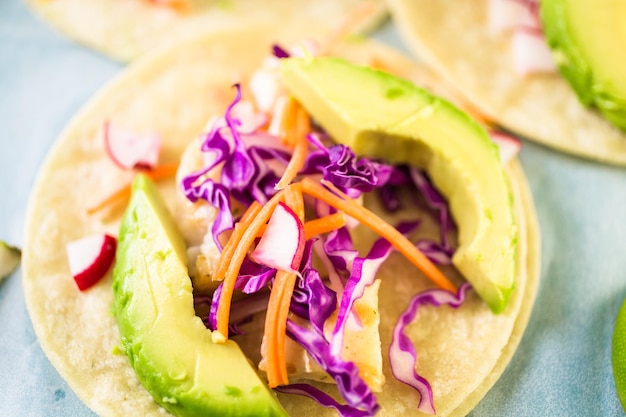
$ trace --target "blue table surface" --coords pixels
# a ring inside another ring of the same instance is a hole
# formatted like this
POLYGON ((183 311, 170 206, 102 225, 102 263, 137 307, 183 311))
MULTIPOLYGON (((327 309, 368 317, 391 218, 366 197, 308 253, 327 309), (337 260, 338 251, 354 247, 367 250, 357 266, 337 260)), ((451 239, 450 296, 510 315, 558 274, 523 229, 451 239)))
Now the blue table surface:
MULTIPOLYGON (((626 220, 622 218, 626 204, 626 169, 608 166, 561 154, 525 141, 521 157, 535 200, 542 234, 542 279, 535 307, 527 331, 515 356, 502 377, 473 412, 471 416, 625 416, 617 398, 611 371, 611 340, 615 316, 626 295, 626 220)), ((39 166, 56 137, 76 112, 99 88, 122 70, 123 66, 60 36, 37 18, 18 0, 0 0, 0 239, 21 246, 28 196, 39 166)), ((0 416, 93 416, 92 412, 82 404, 48 361, 36 338, 26 309, 22 292, 21 273, 19 269, 0 285, 0 416)), ((375 34, 377 38, 402 48, 393 26, 389 23, 375 34)))

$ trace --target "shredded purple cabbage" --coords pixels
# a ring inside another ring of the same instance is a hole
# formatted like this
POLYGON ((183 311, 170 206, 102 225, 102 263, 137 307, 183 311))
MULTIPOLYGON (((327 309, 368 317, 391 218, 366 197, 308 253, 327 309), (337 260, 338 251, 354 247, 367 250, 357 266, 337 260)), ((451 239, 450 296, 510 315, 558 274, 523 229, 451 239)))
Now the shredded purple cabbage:
POLYGON ((242 99, 240 84, 235 84, 236 96, 225 112, 224 119, 216 122, 210 132, 206 134, 201 147, 201 151, 215 154, 212 162, 198 172, 188 175, 182 180, 181 185, 184 194, 190 201, 195 202, 199 199, 204 199, 219 210, 212 228, 213 239, 221 251, 222 245, 218 236, 225 231, 233 228, 234 221, 231 211, 230 197, 234 198, 243 204, 248 205, 255 201, 264 204, 275 192, 273 186, 278 180, 277 175, 268 168, 267 160, 276 159, 287 162, 288 156, 274 148, 254 146, 247 147, 244 140, 248 135, 241 134, 237 129, 243 124, 240 120, 232 116, 233 109, 242 99), (208 172, 222 163, 222 170, 219 184, 211 179, 202 179, 208 172))
POLYGON ((374 415, 368 411, 360 410, 350 406, 341 404, 329 395, 315 387, 308 384, 291 384, 289 385, 281 386, 274 388, 275 391, 287 394, 301 395, 309 398, 315 401, 322 406, 335 409, 341 417, 368 417, 374 415))
POLYGON ((445 248, 440 243, 430 240, 424 239, 419 241, 418 241, 416 245, 419 250, 432 262, 439 265, 450 265, 452 262, 451 258, 454 252, 454 250, 450 248, 445 248))
MULTIPOLYGON (((241 125, 241 121, 233 117, 231 113, 233 108, 240 102, 242 97, 241 88, 239 84, 235 84, 236 92, 236 97, 226 110, 224 118, 234 140, 234 148, 232 154, 225 161, 222 170, 222 184, 228 188, 231 192, 236 191, 241 192, 246 190, 249 186, 258 168, 252 160, 237 128, 241 125)), ((253 201, 241 201, 245 204, 251 204, 253 201)))
MULTIPOLYGON (((363 296, 366 287, 374 283, 379 268, 392 252, 393 246, 386 240, 380 237, 373 245, 366 257, 356 257, 352 263, 351 272, 345 286, 340 305, 334 330, 333 330, 331 342, 331 350, 333 354, 340 355, 343 346, 344 334, 344 330, 353 309, 354 303, 363 296)), ((415 222, 406 222, 398 225, 397 229, 404 235, 411 233, 419 224, 415 222)))
MULTIPOLYGON (((259 291, 245 298, 236 301, 231 304, 231 311, 229 327, 229 336, 246 334, 238 326, 251 321, 254 315, 266 310, 269 297, 269 292, 265 292, 259 291)), ((208 296, 194 296, 194 308, 203 305, 212 305, 212 297, 208 296)), ((203 324, 211 330, 215 330, 215 324, 210 322, 210 315, 202 317, 203 324)))
MULTIPOLYGON (((268 286, 276 274, 276 270, 263 265, 257 264, 245 258, 240 269, 239 274, 235 283, 234 289, 239 290, 246 294, 253 294, 268 286)), ((207 322, 210 329, 217 330, 217 312, 222 292, 223 284, 222 282, 214 292, 212 298, 211 306, 207 322)))
POLYGON ((433 395, 430 385, 426 379, 417 374, 415 370, 417 355, 415 348, 411 340, 404 332, 405 328, 414 320, 420 306, 428 305, 437 306, 448 305, 457 309, 464 301, 468 292, 471 287, 469 283, 464 283, 458 290, 457 295, 445 290, 437 289, 427 290, 414 296, 408 307, 398 320, 393 332, 392 342, 389 349, 389 356, 392 373, 396 379, 416 389, 420 395, 418 409, 424 413, 435 414, 433 395))
POLYGON ((306 242, 300 270, 301 274, 296 279, 296 284, 294 289, 290 307, 290 311, 302 318, 310 321, 316 331, 323 336, 324 333, 324 324, 326 321, 335 310, 337 305, 337 294, 324 284, 318 271, 312 267, 312 253, 314 240, 312 239, 306 242))
POLYGON ((391 165, 377 162, 367 158, 359 158, 349 147, 339 144, 326 147, 316 135, 311 134, 307 136, 310 143, 317 148, 307 156, 304 167, 301 172, 305 174, 311 174, 322 173, 324 179, 329 181, 352 198, 356 198, 363 192, 368 192, 386 185, 392 180, 398 178, 397 168, 391 165))
MULTIPOLYGON (((289 320, 287 324, 287 334, 302 346, 336 382, 340 393, 347 404, 343 406, 326 394, 309 385, 297 384, 277 388, 278 391, 305 395, 318 401, 321 405, 334 408, 344 417, 372 416, 379 408, 374 395, 359 375, 355 364, 341 359, 344 329, 350 318, 361 324, 353 308, 355 301, 362 297, 365 288, 373 283, 378 269, 391 252, 391 245, 383 239, 378 240, 366 256, 358 257, 347 226, 329 233, 315 244, 315 249, 323 260, 331 280, 330 289, 312 265, 313 240, 306 243, 290 307, 291 312, 309 321, 311 325, 304 328, 289 320), (337 322, 328 341, 324 334, 324 323, 337 309, 337 322)), ((221 251, 220 235, 234 226, 231 208, 231 198, 247 206, 254 201, 263 204, 277 192, 274 188, 290 159, 289 150, 282 146, 279 139, 264 132, 241 132, 242 121, 234 116, 235 109, 242 99, 241 87, 236 83, 236 96, 202 141, 201 151, 212 155, 211 162, 201 170, 185 177, 181 183, 184 194, 192 203, 202 198, 217 208, 218 212, 211 230, 214 241, 221 251), (206 177, 210 170, 220 167, 221 171, 219 182, 206 177)), ((301 175, 310 175, 325 179, 353 198, 373 190, 379 191, 385 205, 392 210, 400 208, 400 200, 394 191, 397 186, 413 184, 431 209, 435 211, 441 226, 441 243, 424 239, 416 244, 434 263, 449 264, 453 251, 446 234, 454 227, 447 204, 423 173, 414 168, 402 169, 366 158, 358 158, 351 149, 343 145, 325 146, 324 133, 310 133, 308 139, 313 148, 308 154, 301 175)), ((394 339, 389 352, 392 370, 398 379, 416 388, 421 396, 419 409, 426 412, 433 411, 431 390, 427 382, 413 371, 416 358, 415 349, 403 330, 414 318, 419 305, 425 304, 458 306, 463 300, 469 285, 463 285, 456 296, 437 289, 417 295, 394 329, 394 339)), ((251 262, 245 258, 235 284, 235 289, 252 296, 232 304, 229 328, 230 335, 241 334, 239 326, 254 314, 267 308, 268 288, 277 270, 251 262)), ((216 329, 217 309, 222 290, 221 284, 211 296, 209 315, 203 319, 210 329, 216 329)), ((322 216, 336 211, 327 205, 316 201, 316 215, 322 216)), ((290 57, 289 52, 274 44, 272 53, 279 58, 290 57)), ((409 234, 416 224, 402 224, 397 228, 404 234, 409 234)))
POLYGON ((349 274, 354 260, 358 256, 358 251, 354 249, 351 235, 346 227, 341 228, 331 232, 325 238, 323 247, 326 254, 337 272, 343 274, 349 274))
POLYGON ((272 52, 275 57, 280 58, 289 58, 290 54, 284 48, 277 44, 272 45, 272 52))
POLYGON ((300 317, 309 320, 317 332, 322 335, 324 334, 324 324, 335 310, 337 306, 337 300, 336 293, 332 290, 325 286, 320 276, 319 272, 312 268, 306 270, 302 277, 298 277, 296 283, 291 303, 290 310, 300 317))
POLYGON ((418 190, 424 198, 427 205, 437 213, 441 230, 441 244, 445 252, 452 251, 450 243, 447 236, 450 231, 454 229, 454 225, 452 220, 447 202, 445 200, 434 187, 425 175, 421 171, 414 167, 410 167, 409 170, 411 178, 418 190))
POLYGON ((315 331, 308 330, 296 324, 288 318, 287 323, 287 335, 305 348, 307 351, 322 368, 327 373, 335 380, 338 389, 341 395, 346 401, 348 406, 369 413, 365 415, 374 415, 379 408, 379 406, 374 395, 370 389, 360 376, 358 367, 352 362, 345 361, 339 356, 332 353, 329 342, 321 335, 315 331))
POLYGON ((336 186, 343 190, 347 190, 354 189, 363 192, 367 192, 371 191, 375 188, 385 184, 389 181, 393 168, 392 166, 375 162, 366 158, 358 158, 350 148, 344 145, 334 145, 329 148, 329 164, 325 168, 324 179, 330 181, 336 186))
POLYGON ((203 174, 198 175, 194 174, 183 179, 182 185, 185 195, 191 202, 195 202, 200 199, 205 200, 218 209, 214 222, 211 229, 214 241, 218 248, 222 251, 222 244, 218 236, 225 231, 233 228, 233 220, 228 189, 222 185, 216 183, 210 179, 206 179, 198 185, 194 185, 195 181, 203 174))

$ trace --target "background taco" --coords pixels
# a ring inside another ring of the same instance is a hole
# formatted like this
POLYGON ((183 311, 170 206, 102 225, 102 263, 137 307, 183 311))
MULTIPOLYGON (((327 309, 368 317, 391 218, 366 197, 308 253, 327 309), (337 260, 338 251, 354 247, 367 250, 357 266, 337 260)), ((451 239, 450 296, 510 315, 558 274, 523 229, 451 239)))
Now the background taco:
MULTIPOLYGON (((229 100, 234 75, 244 81, 265 57, 276 38, 264 27, 211 35, 189 42, 150 57, 131 67, 88 104, 62 134, 41 170, 32 194, 26 229, 24 251, 24 292, 37 336, 49 359, 78 395, 93 410, 102 415, 159 413, 159 408, 137 380, 125 356, 113 354, 119 344, 119 335, 110 310, 113 296, 109 277, 82 295, 78 292, 69 271, 63 246, 68 242, 93 232, 102 231, 117 234, 119 219, 104 222, 85 213, 97 191, 105 195, 128 176, 114 166, 103 150, 101 132, 103 120, 111 118, 132 129, 158 131, 163 135, 163 162, 177 161, 189 141, 198 134, 209 116, 222 113, 229 100)), ((538 231, 533 205, 518 163, 514 160, 506 170, 515 198, 515 217, 520 230, 516 288, 505 311, 495 316, 475 294, 457 311, 439 310, 428 313, 411 331, 427 375, 434 387, 438 411, 443 415, 465 415, 482 397, 503 371, 516 348, 528 320, 538 284, 538 231)), ((425 286, 423 281, 408 278, 406 271, 413 270, 399 257, 395 257, 382 269, 381 308, 392 317, 399 312, 400 298, 409 296, 425 286)), ((338 46, 333 53, 361 63, 383 62, 400 75, 419 78, 419 69, 400 55, 375 43, 359 41, 338 46)), ((415 403, 408 390, 390 377, 379 399, 383 409, 379 415, 406 413, 415 403)), ((294 415, 332 413, 298 397, 280 397, 284 406, 294 415)), ((166 196, 176 192, 174 183, 166 183, 161 190, 166 196)), ((287 44, 295 39, 284 32, 279 39, 287 44)), ((391 328, 391 322, 382 322, 382 328, 391 328)))
MULTIPOLYGON (((605 162, 623 165, 626 161, 626 134, 610 123, 597 111, 582 105, 574 90, 555 68, 549 73, 523 74, 524 70, 516 67, 513 49, 514 37, 511 31, 496 30, 488 15, 494 3, 514 3, 522 8, 513 13, 523 14, 523 7, 537 8, 537 2, 531 1, 527 2, 474 0, 460 3, 452 1, 430 1, 390 0, 389 5, 400 32, 409 47, 433 69, 447 85, 457 90, 463 98, 494 122, 526 138, 568 153, 605 162)), ((506 27, 507 17, 506 13, 498 17, 506 27)), ((535 35, 531 35, 529 43, 534 44, 535 35)))
POLYGON ((305 0, 287 1, 276 0, 260 2, 245 0, 223 1, 191 0, 87 0, 27 0, 29 6, 54 27, 71 38, 121 61, 127 61, 165 44, 171 44, 194 35, 212 30, 217 31, 263 22, 270 23, 272 28, 305 19, 316 24, 323 31, 337 26, 359 7, 366 7, 368 17, 356 29, 361 32, 372 29, 384 19, 387 12, 381 0, 315 1, 305 0))

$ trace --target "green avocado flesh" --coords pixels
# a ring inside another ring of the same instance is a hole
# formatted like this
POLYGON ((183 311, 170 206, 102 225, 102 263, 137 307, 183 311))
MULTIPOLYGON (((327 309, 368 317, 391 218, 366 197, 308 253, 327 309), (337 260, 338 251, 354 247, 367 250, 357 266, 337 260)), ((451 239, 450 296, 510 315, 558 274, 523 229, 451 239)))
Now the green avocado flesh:
POLYGON ((281 60, 281 76, 288 90, 326 130, 336 141, 350 146, 357 154, 382 158, 394 164, 408 163, 425 169, 436 187, 447 199, 458 228, 459 246, 453 258, 454 264, 494 312, 502 312, 515 286, 517 228, 514 221, 511 191, 500 161, 498 150, 484 129, 456 107, 409 82, 370 68, 356 66, 336 58, 292 58, 281 60))
POLYGON ((3 241, 0 241, 0 280, 10 275, 15 269, 19 265, 21 258, 21 251, 17 248, 9 245, 3 241))
POLYGON ((545 36, 561 73, 570 84, 584 105, 597 108, 608 121, 622 130, 626 130, 626 64, 624 53, 626 46, 626 3, 622 0, 542 0, 540 3, 542 24, 545 36))
POLYGON ((191 282, 186 268, 187 260, 185 244, 162 201, 154 184, 145 176, 139 174, 134 182, 132 198, 122 221, 113 275, 114 311, 121 337, 121 348, 128 357, 142 384, 158 403, 174 415, 181 416, 287 416, 273 394, 261 380, 237 344, 230 340, 225 343, 213 343, 210 332, 195 314, 191 282))

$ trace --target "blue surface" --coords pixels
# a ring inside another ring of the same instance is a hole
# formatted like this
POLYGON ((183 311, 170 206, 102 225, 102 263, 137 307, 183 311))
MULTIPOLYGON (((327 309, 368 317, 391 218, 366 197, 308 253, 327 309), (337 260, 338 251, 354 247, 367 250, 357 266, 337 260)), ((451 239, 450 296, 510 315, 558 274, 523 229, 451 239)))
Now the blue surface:
MULTIPOLYGON (((626 256, 623 249, 626 238, 626 220, 622 217, 626 206, 626 169, 606 166, 556 153, 526 141, 521 156, 536 202, 543 238, 542 280, 534 312, 519 349, 504 375, 471 415, 475 417, 516 416, 625 416, 617 399, 611 373, 610 344, 615 316, 626 293, 626 256)), ((32 15, 18 0, 0 0, 0 213, 0 238, 20 246, 28 194, 40 164, 57 135, 92 94, 121 70, 121 65, 62 38, 32 15)), ((24 303, 19 269, 0 286, 0 416, 89 416, 93 415, 76 397, 48 362, 36 339, 24 303)), ((381 39, 399 46, 393 27, 388 25, 377 35, 381 39)))

